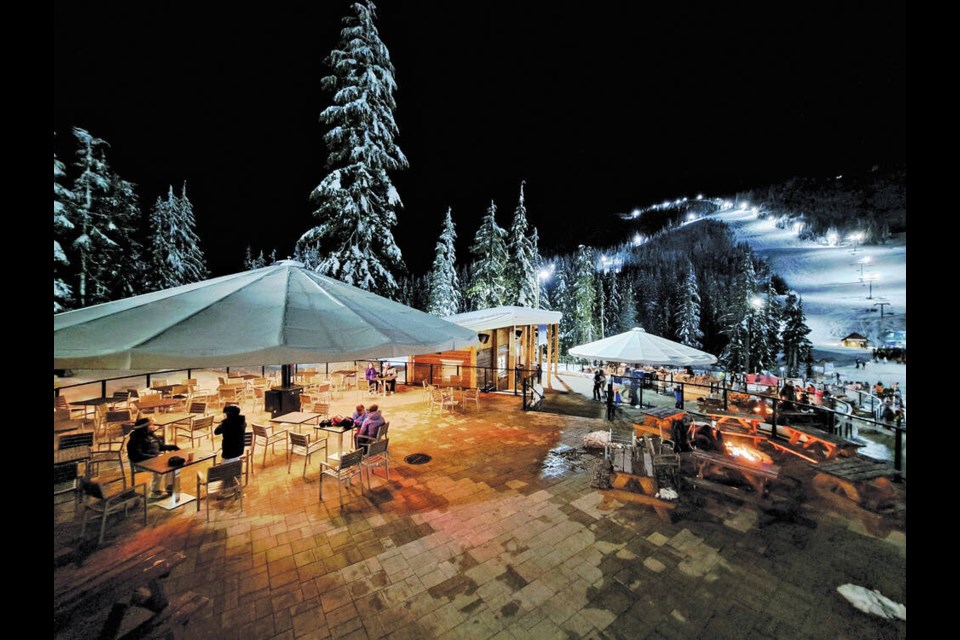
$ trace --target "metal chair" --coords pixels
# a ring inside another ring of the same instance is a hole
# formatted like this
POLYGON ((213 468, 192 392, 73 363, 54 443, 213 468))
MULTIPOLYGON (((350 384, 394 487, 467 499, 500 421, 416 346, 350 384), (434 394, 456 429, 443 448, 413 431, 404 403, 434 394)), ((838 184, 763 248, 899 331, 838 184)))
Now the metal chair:
MULTIPOLYGON (((322 468, 319 485, 319 494, 321 503, 323 499, 322 490, 324 476, 328 476, 336 479, 338 483, 338 491, 341 510, 343 506, 342 482, 350 482, 352 478, 362 473, 361 463, 363 452, 361 449, 342 455, 340 459, 332 463, 324 461, 320 463, 322 468)), ((361 494, 363 494, 362 474, 360 480, 361 494)))
POLYGON ((304 462, 303 477, 305 477, 308 463, 313 454, 322 449, 326 458, 328 453, 327 448, 327 438, 323 437, 315 442, 311 442, 311 434, 298 434, 300 433, 288 432, 289 438, 289 443, 287 455, 288 459, 288 473, 290 473, 293 455, 304 456, 304 462))
POLYGON ((479 388, 466 388, 462 391, 461 395, 464 406, 469 402, 473 401, 477 410, 479 410, 479 388))
POLYGON ((357 435, 355 439, 357 448, 361 448, 365 450, 370 444, 387 438, 390 422, 388 421, 379 427, 376 436, 357 435))
POLYGON ((147 486, 145 482, 128 489, 124 486, 119 492, 107 492, 106 488, 120 479, 107 482, 96 482, 80 477, 82 518, 81 537, 84 535, 90 512, 100 517, 100 531, 98 541, 98 545, 103 543, 108 515, 122 511, 126 514, 131 508, 142 507, 143 511, 143 525, 147 525, 147 486))
POLYGON ((287 443, 287 431, 283 430, 279 431, 274 431, 274 427, 261 425, 256 423, 252 423, 252 427, 254 435, 254 447, 263 447, 264 451, 262 465, 265 466, 266 454, 266 447, 270 446, 272 451, 275 453, 275 444, 279 442, 287 443))
POLYGON ((373 468, 381 466, 385 468, 386 478, 389 482, 389 464, 390 458, 388 448, 389 442, 389 438, 384 438, 368 445, 367 449, 361 459, 361 469, 367 469, 367 475, 368 488, 372 490, 370 476, 372 473, 373 468))
POLYGON ((242 461, 237 461, 211 466, 207 471, 206 476, 201 472, 197 472, 197 513, 200 509, 200 503, 201 499, 206 499, 206 519, 209 523, 210 515, 210 506, 211 498, 233 497, 239 499, 240 511, 243 512, 243 484, 240 479, 243 474, 242 461))
POLYGON ((213 445, 213 425, 215 416, 211 415, 205 415, 198 417, 193 417, 181 422, 174 423, 174 444, 180 436, 189 438, 191 442, 191 447, 195 447, 195 441, 206 437, 210 439, 212 449, 213 445))

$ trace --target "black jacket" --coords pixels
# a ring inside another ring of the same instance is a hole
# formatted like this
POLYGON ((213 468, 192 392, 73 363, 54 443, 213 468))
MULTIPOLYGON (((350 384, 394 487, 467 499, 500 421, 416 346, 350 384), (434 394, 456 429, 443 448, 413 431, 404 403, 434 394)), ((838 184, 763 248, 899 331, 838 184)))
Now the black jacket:
POLYGON ((214 431, 215 435, 223 435, 222 448, 222 456, 224 459, 235 458, 242 456, 244 452, 244 433, 246 429, 245 417, 241 415, 234 417, 228 417, 219 424, 214 431))

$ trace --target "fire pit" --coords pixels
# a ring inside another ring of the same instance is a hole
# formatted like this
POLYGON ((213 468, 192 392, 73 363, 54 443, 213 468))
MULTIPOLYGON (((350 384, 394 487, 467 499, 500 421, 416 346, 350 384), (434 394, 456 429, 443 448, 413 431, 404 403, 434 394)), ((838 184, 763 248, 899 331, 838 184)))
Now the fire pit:
POLYGON ((769 455, 749 445, 739 442, 733 442, 725 441, 724 446, 726 454, 736 459, 741 463, 754 464, 772 464, 773 460, 769 455))

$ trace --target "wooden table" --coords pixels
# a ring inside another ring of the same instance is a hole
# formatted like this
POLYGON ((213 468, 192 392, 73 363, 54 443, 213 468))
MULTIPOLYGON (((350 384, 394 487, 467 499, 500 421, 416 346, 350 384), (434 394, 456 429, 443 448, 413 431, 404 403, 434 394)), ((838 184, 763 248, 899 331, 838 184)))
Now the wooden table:
POLYGON ((99 398, 95 398, 72 402, 69 404, 83 406, 85 411, 84 415, 85 419, 87 415, 87 407, 95 407, 106 404, 111 404, 116 401, 112 398, 106 398, 103 397, 99 398))
POLYGON ((290 424, 295 426, 298 434, 300 431, 300 425, 317 419, 323 414, 312 412, 295 411, 297 412, 290 412, 270 419, 270 422, 280 424, 290 424))
POLYGON ((330 433, 338 434, 338 453, 330 455, 328 451, 327 458, 339 459, 343 452, 343 444, 342 440, 345 433, 353 431, 353 429, 358 425, 346 426, 334 425, 320 426, 318 425, 314 428, 320 430, 330 433))
POLYGON ((771 439, 770 443, 779 450, 799 455, 793 448, 800 447, 804 450, 809 450, 815 443, 824 449, 824 460, 832 460, 840 455, 854 455, 857 449, 863 445, 812 427, 793 425, 780 425, 777 430, 788 437, 788 443, 792 448, 786 447, 771 439))
POLYGON ((137 463, 133 463, 134 471, 138 469, 161 475, 172 472, 174 475, 172 496, 155 502, 153 504, 169 510, 173 509, 193 501, 197 497, 180 492, 180 472, 187 467, 215 458, 216 453, 197 449, 181 449, 177 451, 164 452, 157 456, 137 463), (168 460, 176 455, 185 459, 185 463, 179 467, 171 467, 168 460))

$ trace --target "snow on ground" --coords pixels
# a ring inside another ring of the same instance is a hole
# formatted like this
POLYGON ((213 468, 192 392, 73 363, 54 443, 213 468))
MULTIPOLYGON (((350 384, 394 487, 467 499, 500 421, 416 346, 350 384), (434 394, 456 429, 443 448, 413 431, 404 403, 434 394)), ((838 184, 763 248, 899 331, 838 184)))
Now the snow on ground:
POLYGON ((872 351, 841 346, 840 340, 854 331, 869 338, 874 345, 880 332, 906 329, 906 239, 895 240, 881 246, 824 246, 813 241, 799 239, 791 228, 778 229, 773 217, 761 219, 751 210, 726 210, 709 217, 728 223, 739 242, 747 242, 756 254, 765 258, 790 287, 798 291, 802 297, 816 358, 830 360, 845 379, 875 382, 882 381, 886 386, 898 381, 905 394, 906 366, 893 363, 869 363, 866 369, 854 369, 855 359, 869 359, 872 351), (878 303, 890 303, 883 307, 883 320, 878 303))

